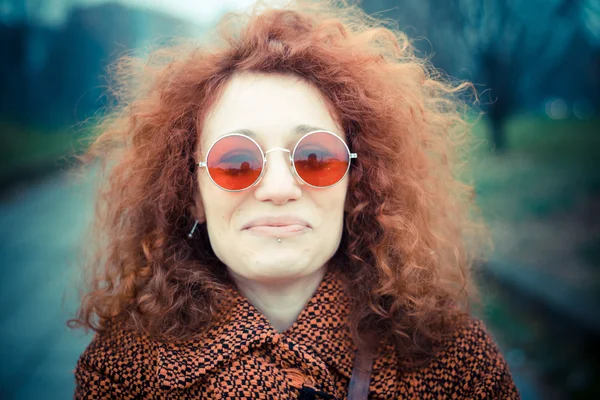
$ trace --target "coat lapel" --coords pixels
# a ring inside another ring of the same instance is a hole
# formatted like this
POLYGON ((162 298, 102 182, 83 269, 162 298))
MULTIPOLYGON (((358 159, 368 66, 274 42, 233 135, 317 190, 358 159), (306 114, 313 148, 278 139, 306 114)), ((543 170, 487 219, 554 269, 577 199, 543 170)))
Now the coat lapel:
POLYGON ((158 376, 160 388, 164 390, 180 390, 190 387, 206 375, 224 368, 230 362, 267 343, 287 342, 308 352, 309 358, 319 358, 325 363, 328 369, 333 370, 349 379, 351 372, 355 348, 347 325, 348 301, 338 275, 328 271, 316 292, 300 314, 297 320, 289 329, 282 333, 278 333, 261 313, 236 289, 232 289, 234 304, 223 320, 199 338, 178 342, 160 343, 158 349, 158 376))
POLYGON ((335 272, 328 272, 315 294, 305 307, 294 324, 287 330, 283 334, 290 340, 306 347, 317 357, 324 361, 328 368, 349 379, 351 374, 353 361, 356 348, 347 324, 349 312, 349 299, 344 289, 341 276, 335 272))
POLYGON ((232 360, 248 352, 253 347, 267 342, 276 333, 265 318, 241 296, 237 290, 232 290, 234 304, 228 314, 223 317, 222 322, 214 325, 210 330, 200 337, 184 341, 165 343, 160 344, 158 354, 158 375, 161 388, 165 390, 178 389, 184 389, 192 385, 210 372, 220 369, 232 360))

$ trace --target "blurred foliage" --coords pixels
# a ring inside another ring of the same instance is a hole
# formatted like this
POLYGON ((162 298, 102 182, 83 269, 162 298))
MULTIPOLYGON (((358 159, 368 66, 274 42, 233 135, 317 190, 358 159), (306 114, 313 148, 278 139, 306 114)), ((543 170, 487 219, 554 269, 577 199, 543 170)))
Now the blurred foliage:
POLYGON ((51 169, 67 161, 75 154, 81 153, 87 146, 92 131, 88 129, 77 130, 72 128, 54 129, 39 127, 30 127, 6 121, 0 121, 0 178, 0 182, 12 176, 19 176, 24 171, 30 169, 51 169))
MULTIPOLYGON (((507 121, 507 137, 512 146, 508 154, 490 155, 488 146, 480 146, 474 154, 473 165, 479 202, 484 212, 493 213, 501 210, 503 219, 518 219, 528 215, 544 216, 571 207, 583 197, 600 192, 600 136, 596 134, 600 126, 600 119, 580 120, 553 120, 532 116, 517 116, 507 121)), ((486 141, 488 125, 485 120, 474 128, 474 134, 482 140, 486 141)))
POLYGON ((391 19, 414 40, 418 53, 430 57, 434 65, 448 75, 473 82, 481 93, 481 104, 487 112, 489 137, 495 149, 502 150, 512 145, 505 132, 512 129, 504 126, 512 116, 525 110, 539 110, 547 98, 561 98, 567 108, 580 101, 590 111, 583 114, 598 114, 600 101, 600 43, 596 28, 600 19, 600 3, 596 0, 583 1, 561 0, 530 1, 480 0, 433 1, 405 0, 401 5, 391 0, 371 0, 362 6, 366 11, 391 19))
MULTIPOLYGON (((478 204, 496 242, 497 257, 532 265, 544 273, 553 276, 564 285, 570 285, 579 292, 600 299, 600 181, 600 137, 597 133, 600 126, 600 119, 555 121, 529 116, 522 116, 509 119, 507 133, 512 144, 511 152, 503 154, 492 154, 483 145, 473 154, 472 165, 478 204)), ((487 137, 485 122, 475 127, 475 135, 483 138, 487 137)))

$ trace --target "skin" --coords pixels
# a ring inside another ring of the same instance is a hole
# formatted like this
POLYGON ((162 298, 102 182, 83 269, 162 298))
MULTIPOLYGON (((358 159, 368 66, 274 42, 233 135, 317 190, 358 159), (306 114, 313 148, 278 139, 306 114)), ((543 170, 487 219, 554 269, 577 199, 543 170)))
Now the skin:
MULTIPOLYGON (((281 151, 268 153, 266 170, 259 184, 240 192, 227 192, 214 184, 203 167, 198 171, 199 197, 192 211, 200 221, 206 223, 211 245, 218 258, 225 264, 241 293, 281 332, 291 326, 316 290, 326 271, 327 263, 339 247, 343 228, 343 215, 349 176, 330 188, 313 188, 297 180, 290 166, 288 153, 281 151), (249 229, 243 229, 250 221, 264 217, 285 216, 302 218, 310 226, 286 226, 277 228, 260 226, 249 229)), ((247 128, 256 134, 254 138, 264 151, 277 147, 291 150, 303 135, 293 130, 300 125, 314 126, 333 132, 345 140, 345 136, 325 99, 316 87, 297 77, 287 75, 246 73, 234 75, 227 83, 222 95, 216 103, 200 128, 201 135, 197 158, 204 161, 206 157, 204 151, 221 135, 247 128)))

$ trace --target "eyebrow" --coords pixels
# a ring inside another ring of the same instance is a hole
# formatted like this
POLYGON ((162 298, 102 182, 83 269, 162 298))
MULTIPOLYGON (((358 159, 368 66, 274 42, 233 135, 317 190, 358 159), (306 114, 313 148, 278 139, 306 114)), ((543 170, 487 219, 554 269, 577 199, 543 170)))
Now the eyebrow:
MULTIPOLYGON (((305 124, 301 124, 293 128, 291 132, 297 135, 303 135, 310 132, 315 131, 329 131, 326 129, 305 124)), ((224 136, 230 134, 236 133, 240 133, 255 139, 257 136, 257 134, 251 130, 247 129, 238 129, 219 136, 224 136)))

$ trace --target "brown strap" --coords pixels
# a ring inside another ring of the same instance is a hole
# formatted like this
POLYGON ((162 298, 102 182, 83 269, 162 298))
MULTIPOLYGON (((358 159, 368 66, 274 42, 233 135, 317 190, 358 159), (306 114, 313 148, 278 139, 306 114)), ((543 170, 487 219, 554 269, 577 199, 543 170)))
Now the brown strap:
POLYGON ((373 361, 373 357, 366 354, 359 350, 356 355, 348 391, 348 400, 365 400, 368 398, 370 383, 373 361))

